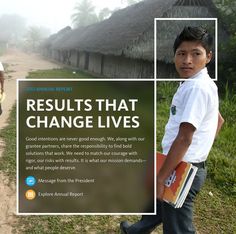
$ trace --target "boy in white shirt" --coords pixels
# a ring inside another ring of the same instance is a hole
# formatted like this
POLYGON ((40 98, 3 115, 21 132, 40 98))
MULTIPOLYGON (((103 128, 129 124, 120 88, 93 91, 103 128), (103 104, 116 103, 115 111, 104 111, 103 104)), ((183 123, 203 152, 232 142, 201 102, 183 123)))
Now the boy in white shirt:
POLYGON ((219 112, 219 105, 217 87, 208 74, 206 66, 210 61, 212 57, 212 49, 213 40, 206 30, 200 27, 186 27, 177 37, 174 44, 174 60, 176 69, 180 77, 187 79, 179 87, 173 98, 170 110, 170 114, 168 122, 165 128, 165 133, 162 142, 163 153, 168 156, 157 177, 157 215, 143 216, 141 220, 132 225, 125 221, 120 224, 122 233, 129 234, 145 234, 150 233, 158 224, 163 223, 163 234, 192 234, 196 232, 193 223, 193 202, 197 194, 205 181, 206 175, 205 161, 213 144, 216 135, 219 131, 224 121, 219 112), (162 200, 165 181, 181 160, 192 163, 199 168, 188 195, 182 207, 176 209, 162 200))

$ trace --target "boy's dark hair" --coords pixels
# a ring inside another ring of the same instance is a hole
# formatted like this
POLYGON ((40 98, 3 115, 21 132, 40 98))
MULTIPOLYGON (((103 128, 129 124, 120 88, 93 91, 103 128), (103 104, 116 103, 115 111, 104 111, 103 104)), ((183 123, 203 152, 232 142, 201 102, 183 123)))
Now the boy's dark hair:
POLYGON ((183 41, 199 41, 206 51, 208 53, 212 50, 213 42, 213 38, 207 31, 207 30, 201 27, 185 27, 181 33, 176 37, 173 48, 174 50, 174 54, 175 54, 177 49, 183 41))

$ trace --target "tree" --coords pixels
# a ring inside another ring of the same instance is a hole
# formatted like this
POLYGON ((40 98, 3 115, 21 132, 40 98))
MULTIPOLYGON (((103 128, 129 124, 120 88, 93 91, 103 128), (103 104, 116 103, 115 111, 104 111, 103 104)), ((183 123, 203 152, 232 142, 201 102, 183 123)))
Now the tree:
POLYGON ((94 23, 98 21, 98 18, 95 12, 95 8, 90 0, 79 0, 81 1, 77 3, 74 9, 75 13, 71 15, 72 23, 76 28, 86 26, 94 23))
POLYGON ((42 27, 33 26, 29 27, 27 33, 26 31, 25 40, 25 46, 24 44, 25 49, 29 50, 34 52, 37 51, 39 46, 43 39, 49 36, 50 32, 50 30, 46 28, 42 27))
POLYGON ((236 16, 235 18, 236 12, 236 1, 234 0, 214 0, 215 4, 219 11, 225 24, 227 24, 229 30, 231 34, 234 34, 236 31, 236 16))
POLYGON ((235 81, 236 73, 235 61, 236 53, 236 16, 235 18, 236 10, 236 4, 235 0, 213 0, 216 5, 220 14, 221 18, 221 20, 224 24, 225 25, 229 35, 229 40, 219 45, 219 51, 224 57, 224 58, 219 64, 219 71, 220 83, 221 81, 223 88, 227 83, 234 93, 236 90, 236 79, 235 81))

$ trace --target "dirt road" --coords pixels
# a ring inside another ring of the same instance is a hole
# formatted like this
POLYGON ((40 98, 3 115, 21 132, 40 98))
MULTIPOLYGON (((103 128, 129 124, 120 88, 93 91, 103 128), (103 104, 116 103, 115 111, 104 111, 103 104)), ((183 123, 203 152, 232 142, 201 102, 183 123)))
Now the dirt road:
MULTIPOLYGON (((40 56, 33 54, 27 54, 18 50, 12 50, 7 51, 3 56, 0 56, 0 61, 8 65, 7 69, 8 73, 5 76, 5 92, 7 96, 3 104, 2 105, 3 113, 0 117, 0 130, 7 125, 7 121, 10 111, 16 100, 16 79, 23 78, 31 71, 35 70, 46 69, 59 68, 59 65, 43 60, 40 56)), ((0 171, 0 233, 8 234, 12 233, 12 225, 17 222, 17 217, 15 216, 16 210, 16 188, 15 183, 9 182, 8 177, 0 171)), ((2 139, 0 139, 0 158, 1 156, 5 145, 2 139)))

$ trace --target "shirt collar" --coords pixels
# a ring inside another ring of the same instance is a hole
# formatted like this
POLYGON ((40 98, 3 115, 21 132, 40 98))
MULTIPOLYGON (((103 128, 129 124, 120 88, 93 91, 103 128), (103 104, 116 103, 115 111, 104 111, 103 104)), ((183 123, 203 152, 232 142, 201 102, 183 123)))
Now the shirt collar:
POLYGON ((205 76, 203 75, 208 75, 208 71, 206 67, 205 67, 197 73, 191 77, 190 77, 184 81, 181 81, 179 85, 180 86, 182 86, 185 82, 186 81, 196 80, 201 78, 205 76))
POLYGON ((189 80, 194 79, 198 79, 202 77, 204 75, 208 75, 208 71, 206 67, 205 67, 197 73, 188 79, 191 79, 189 80))

